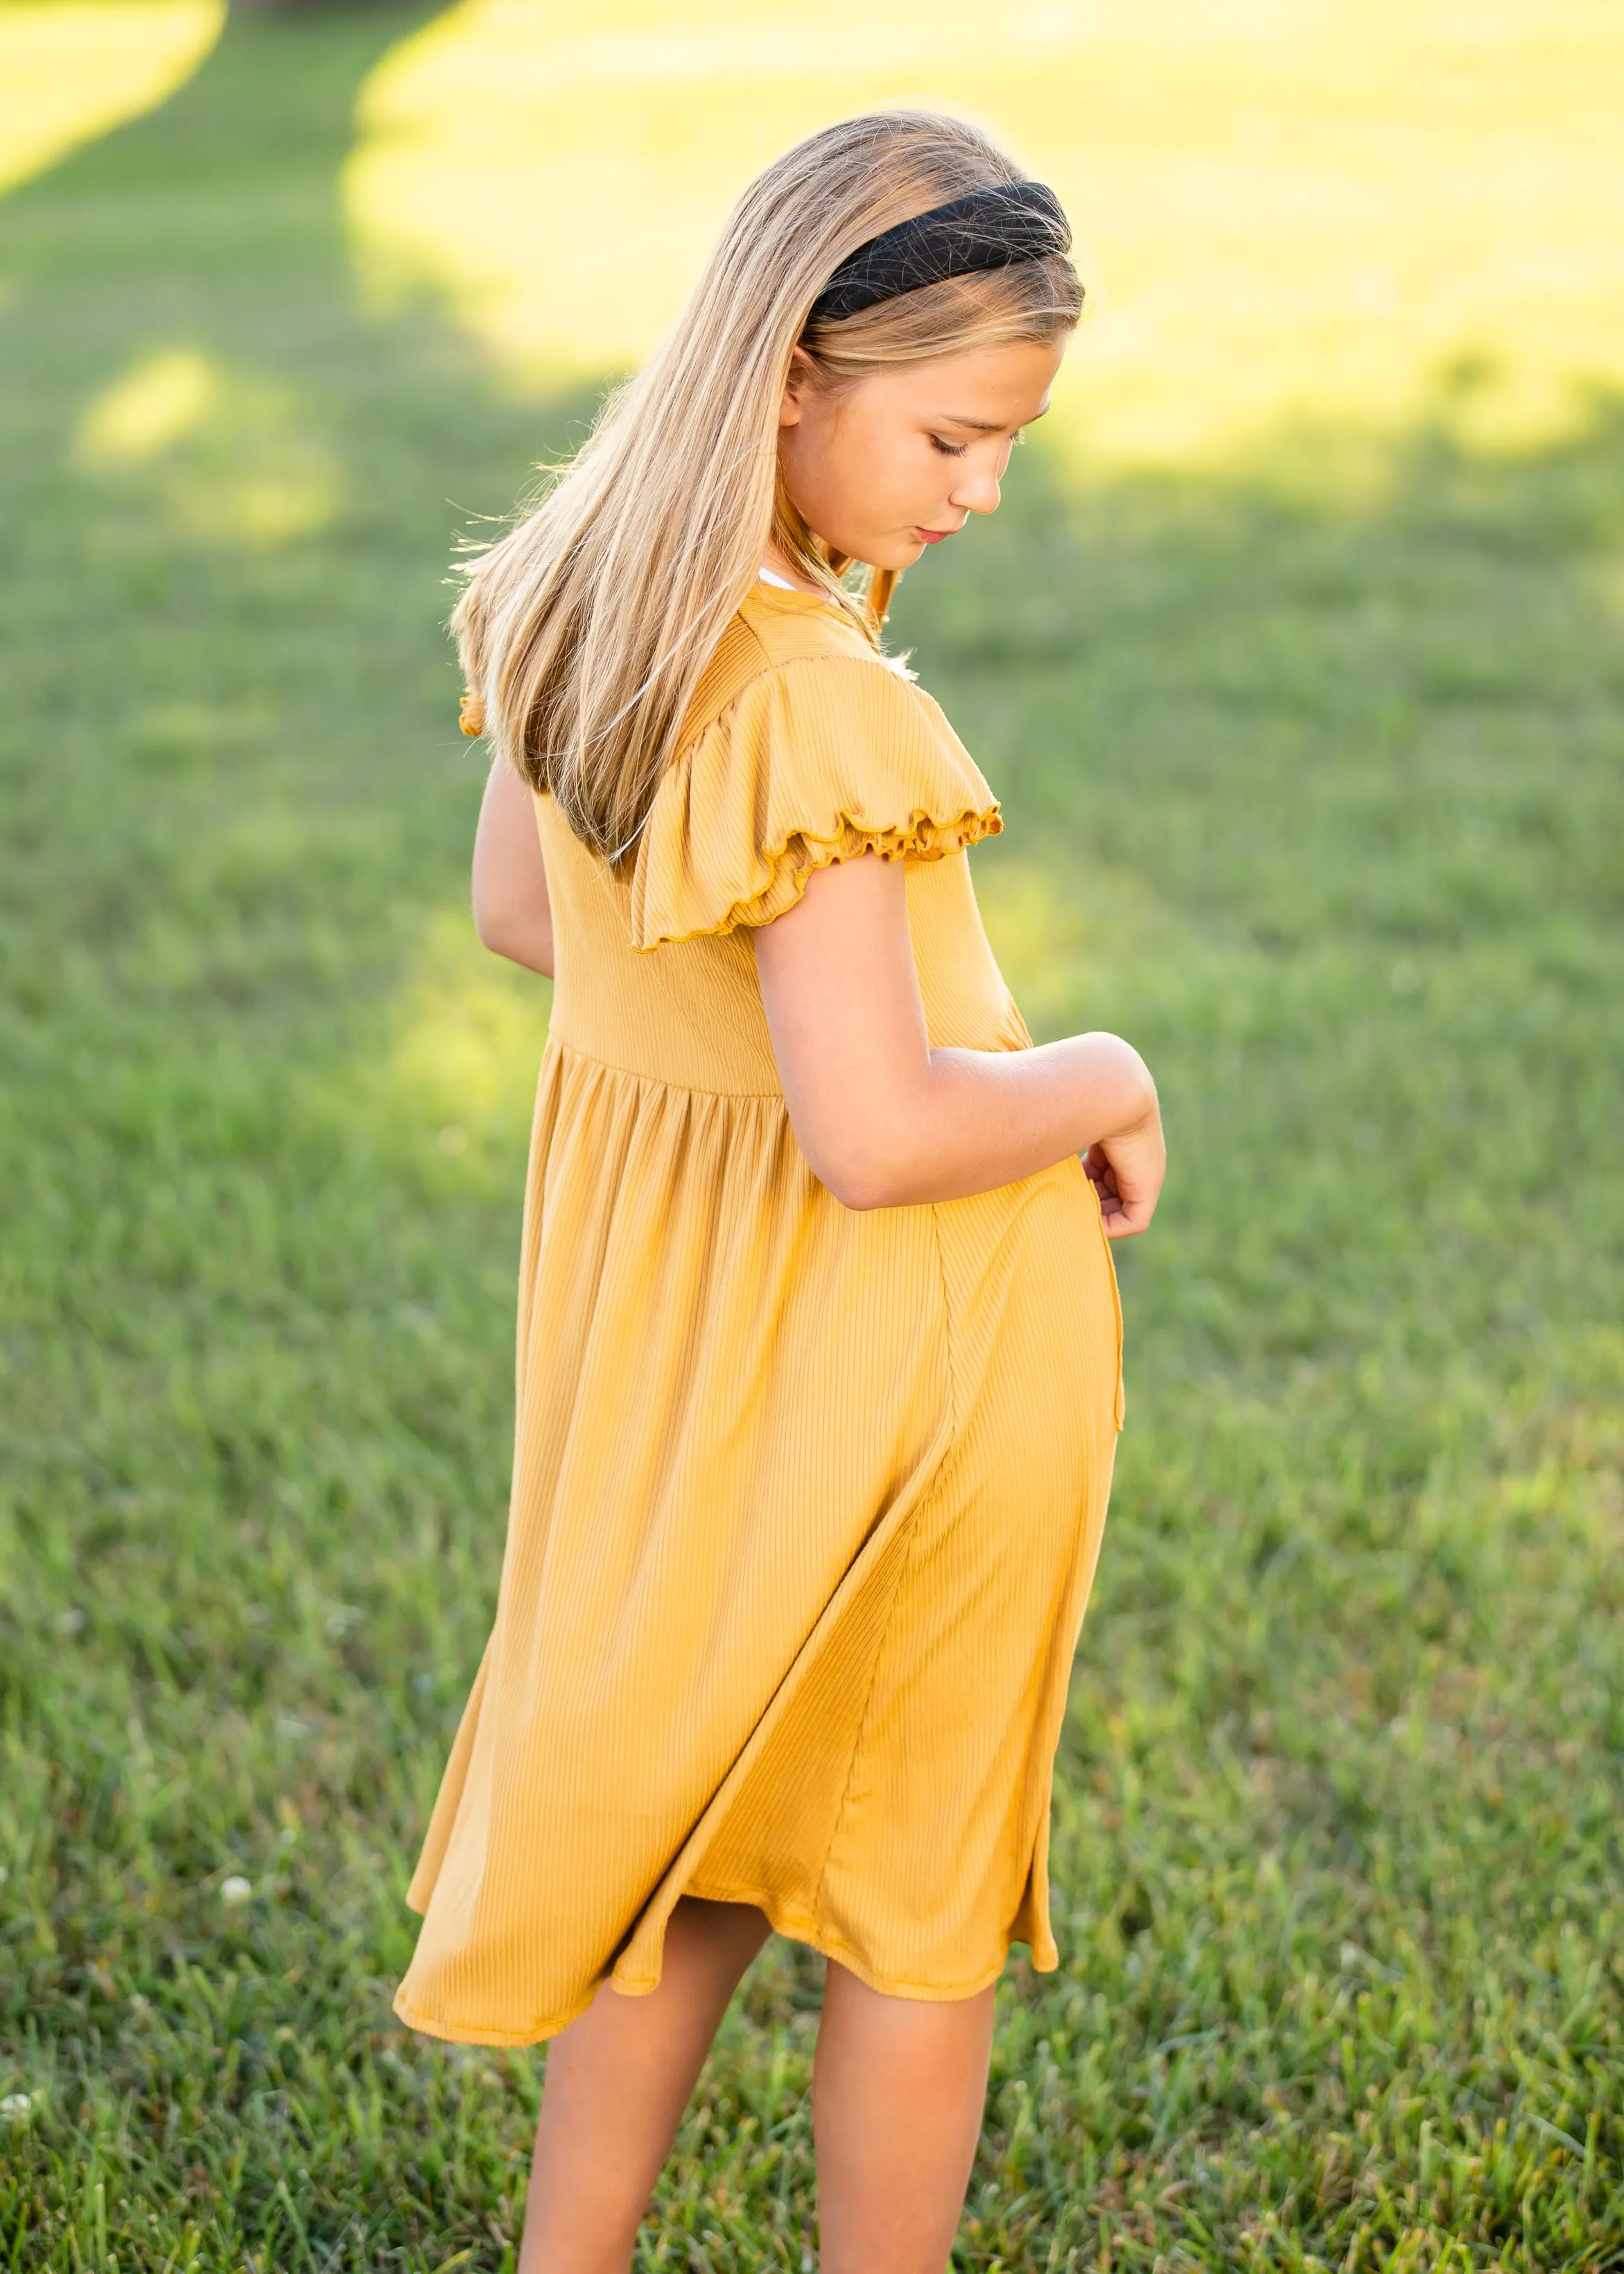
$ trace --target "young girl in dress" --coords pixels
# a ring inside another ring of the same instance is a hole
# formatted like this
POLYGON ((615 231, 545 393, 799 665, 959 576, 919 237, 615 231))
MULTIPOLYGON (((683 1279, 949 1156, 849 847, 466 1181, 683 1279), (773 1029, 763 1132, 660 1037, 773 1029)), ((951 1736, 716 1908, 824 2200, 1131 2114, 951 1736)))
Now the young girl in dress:
POLYGON ((981 2121, 996 1982, 1011 1939, 1053 1969, 1046 1866, 1051 1764, 1102 1527, 1120 1405, 1120 1324, 1108 1241, 1149 1223, 1164 1168, 1155 1088, 1134 1049, 1101 1032, 1034 1047, 988 948, 965 853, 1002 826, 994 794, 932 701, 879 646, 896 575, 996 503, 1012 440, 1041 413, 1082 303, 1058 204, 971 125, 897 110, 814 134, 749 185, 676 327, 530 516, 477 560, 455 621, 470 688, 463 723, 496 745, 475 848, 475 914, 485 945, 556 982, 533 1134, 522 1254, 513 1505, 496 1615, 410 1893, 425 1922, 397 2009, 410 2026, 459 2041, 516 2046, 552 2037, 521 2274, 625 2274, 647 2200, 729 1996, 772 1930, 828 1958, 813 2090, 823 2274, 938 2274, 950 2252, 981 2121))

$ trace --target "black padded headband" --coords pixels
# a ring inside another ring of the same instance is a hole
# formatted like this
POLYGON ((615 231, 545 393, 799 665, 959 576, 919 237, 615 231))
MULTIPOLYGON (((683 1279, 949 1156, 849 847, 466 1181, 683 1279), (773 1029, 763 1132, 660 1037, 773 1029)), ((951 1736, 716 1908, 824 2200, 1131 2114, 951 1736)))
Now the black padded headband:
POLYGON ((978 190, 903 222, 861 245, 840 264, 811 306, 809 324, 841 320, 895 297, 963 275, 995 269, 1070 251, 1070 227, 1055 193, 1041 183, 1029 181, 978 190))

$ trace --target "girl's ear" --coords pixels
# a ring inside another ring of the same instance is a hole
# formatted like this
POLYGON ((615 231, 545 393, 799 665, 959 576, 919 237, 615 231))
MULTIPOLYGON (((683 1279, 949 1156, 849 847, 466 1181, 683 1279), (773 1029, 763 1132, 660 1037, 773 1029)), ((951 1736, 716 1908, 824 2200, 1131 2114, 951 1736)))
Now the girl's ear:
POLYGON ((816 378, 813 366, 804 350, 798 346, 793 351, 778 415, 778 425, 781 430, 799 425, 802 416, 805 395, 816 378))

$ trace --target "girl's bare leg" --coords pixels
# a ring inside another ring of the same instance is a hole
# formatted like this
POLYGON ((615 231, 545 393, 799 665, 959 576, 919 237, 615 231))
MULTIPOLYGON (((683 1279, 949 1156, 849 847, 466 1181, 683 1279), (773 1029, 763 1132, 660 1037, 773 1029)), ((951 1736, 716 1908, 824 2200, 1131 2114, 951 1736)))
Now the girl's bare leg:
POLYGON ((927 2002, 880 1994, 831 1961, 815 2062, 814 2114, 819 2187, 821 2274, 940 2274, 947 2263, 968 2183, 983 2110, 993 2021, 994 1991, 951 2002, 927 2002))
POLYGON ((752 1907, 683 1898, 667 1927, 660 1984, 646 1997, 625 1997, 605 1985, 590 2008, 550 2046, 518 2274, 627 2274, 642 2216, 728 2000, 770 1930, 765 1917, 752 1907))

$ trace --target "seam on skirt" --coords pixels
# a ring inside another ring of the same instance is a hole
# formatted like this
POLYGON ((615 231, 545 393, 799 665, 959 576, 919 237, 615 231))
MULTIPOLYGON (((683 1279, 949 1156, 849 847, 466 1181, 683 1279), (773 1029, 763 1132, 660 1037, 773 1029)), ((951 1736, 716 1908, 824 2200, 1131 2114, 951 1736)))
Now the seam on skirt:
POLYGON ((940 1204, 931 1203, 930 1208, 931 1230, 942 1299, 944 1344, 947 1361, 950 1427, 955 1444, 963 1423, 952 1311, 942 1235, 940 1204))
POLYGON ((930 1203, 929 1215, 942 1299, 944 1346, 947 1374, 947 1436, 939 1460, 909 1522, 907 1543, 876 1644, 868 1682, 840 1795, 813 1894, 815 1917, 822 1921, 823 1891, 831 1858, 847 1812, 852 1786, 871 1713, 874 1691, 915 1546, 920 1522, 937 1495, 949 1465, 959 1447, 961 1430, 951 1318, 937 1206, 930 1203))
POLYGON ((909 1522, 907 1540, 876 1646, 868 1679, 840 1794, 813 1894, 813 1911, 822 1927, 823 1892, 832 1855, 844 1826, 856 1768, 871 1715, 874 1691, 897 1614, 897 1608, 915 1547, 921 1519, 936 1497, 949 1459, 959 1445, 954 1428, 936 1468, 909 1522))
POLYGON ((709 1098, 772 1103, 787 1111, 782 1089, 763 1091, 712 1089, 694 1084, 678 1082, 659 1075, 650 1074, 598 1058, 550 1029, 543 1054, 548 1048, 574 1058, 584 1065, 597 1067, 637 1083, 646 1088, 672 1091, 680 1095, 709 1098))

